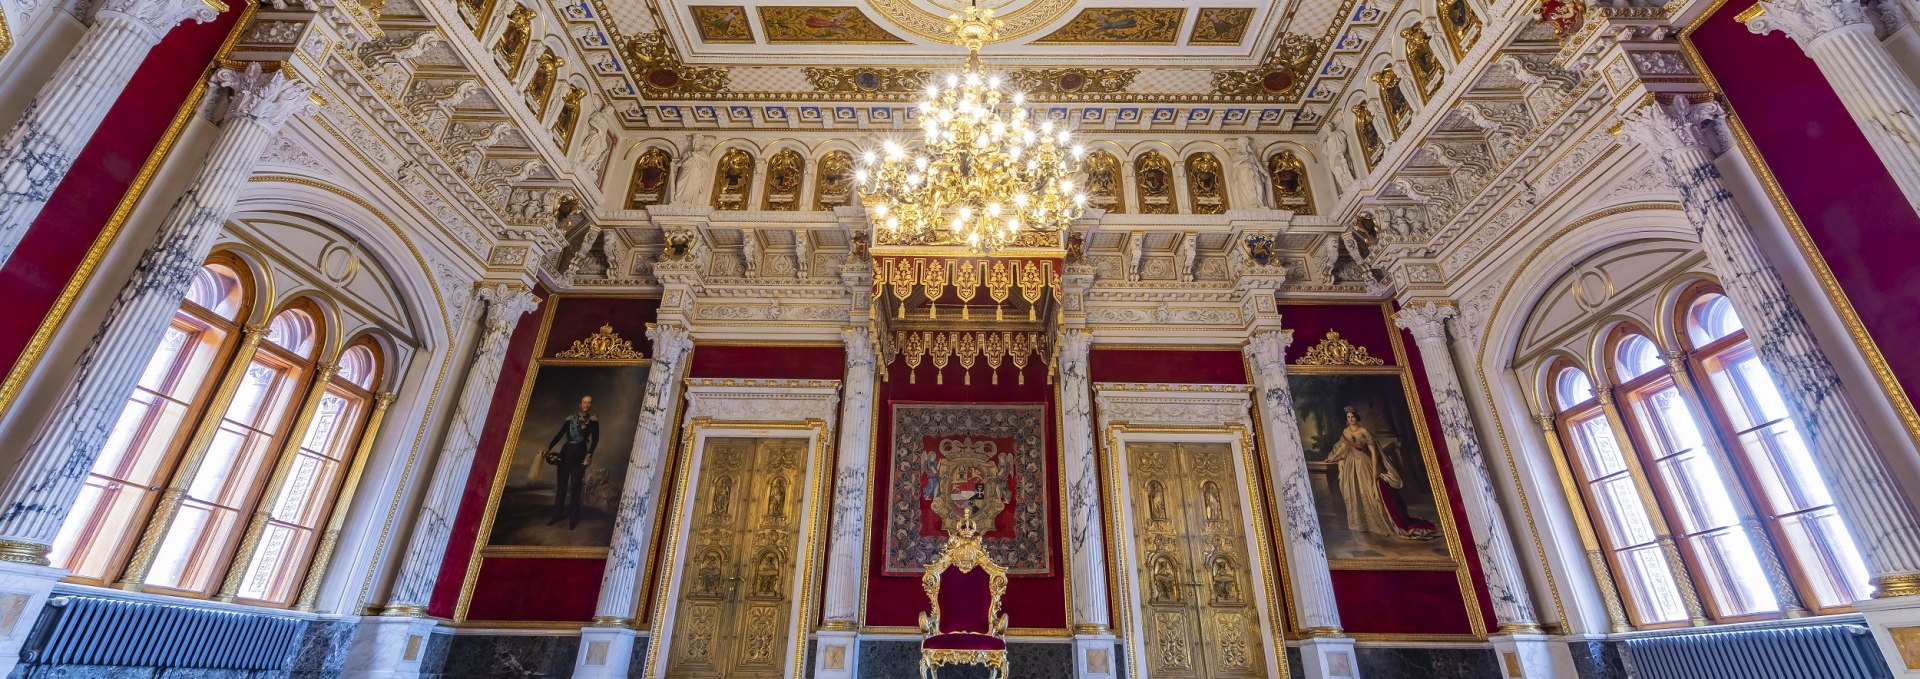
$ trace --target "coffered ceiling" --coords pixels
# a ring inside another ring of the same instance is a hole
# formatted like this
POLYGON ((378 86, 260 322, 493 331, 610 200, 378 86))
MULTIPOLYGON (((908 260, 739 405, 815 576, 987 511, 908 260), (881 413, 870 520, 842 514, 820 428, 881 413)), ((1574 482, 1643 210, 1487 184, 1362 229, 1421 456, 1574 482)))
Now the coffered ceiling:
MULTIPOLYGON (((555 5, 624 124, 631 128, 891 127, 904 119, 927 78, 953 67, 965 53, 942 35, 949 14, 965 5, 961 0, 559 0, 555 5)), ((1393 4, 1351 0, 1260 1, 1252 0, 979 0, 1006 21, 1003 40, 982 53, 991 67, 1001 68, 1052 116, 1084 125, 1237 131, 1313 130, 1393 12, 1393 4)))

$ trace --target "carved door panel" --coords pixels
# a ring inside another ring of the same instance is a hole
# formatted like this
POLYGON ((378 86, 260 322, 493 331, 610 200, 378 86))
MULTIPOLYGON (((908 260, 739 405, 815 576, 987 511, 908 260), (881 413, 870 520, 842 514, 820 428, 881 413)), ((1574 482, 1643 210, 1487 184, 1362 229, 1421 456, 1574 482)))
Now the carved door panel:
POLYGON ((1233 450, 1226 444, 1186 443, 1129 443, 1133 532, 1139 564, 1136 576, 1139 585, 1148 676, 1156 679, 1193 677, 1228 678, 1264 676, 1263 655, 1259 648, 1259 620, 1253 599, 1248 545, 1244 533, 1242 496, 1233 471, 1233 450))
POLYGON ((707 440, 705 458, 697 478, 667 676, 694 679, 774 679, 784 671, 795 585, 792 574, 798 542, 805 442, 797 439, 712 438, 707 440))

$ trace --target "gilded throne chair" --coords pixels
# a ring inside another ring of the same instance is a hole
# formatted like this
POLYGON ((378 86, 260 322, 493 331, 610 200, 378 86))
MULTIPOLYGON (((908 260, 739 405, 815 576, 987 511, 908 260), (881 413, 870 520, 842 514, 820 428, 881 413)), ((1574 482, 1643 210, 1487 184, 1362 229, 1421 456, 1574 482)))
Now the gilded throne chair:
POLYGON ((993 679, 1005 679, 1008 670, 1005 635, 1008 617, 1002 612, 1002 599, 1008 583, 1006 569, 996 563, 985 553, 977 526, 969 509, 949 537, 938 557, 927 565, 922 581, 932 609, 930 613, 922 612, 919 619, 923 634, 920 670, 922 679, 933 679, 941 666, 957 664, 985 665, 993 679))

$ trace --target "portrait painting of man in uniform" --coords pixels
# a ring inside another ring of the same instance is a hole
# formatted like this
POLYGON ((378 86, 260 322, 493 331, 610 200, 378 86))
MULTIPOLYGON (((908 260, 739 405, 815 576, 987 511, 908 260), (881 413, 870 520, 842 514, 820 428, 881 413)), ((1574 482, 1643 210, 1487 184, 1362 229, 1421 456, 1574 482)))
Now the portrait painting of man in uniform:
POLYGON ((610 543, 625 470, 630 454, 648 372, 647 364, 589 364, 560 360, 546 360, 537 364, 501 467, 487 548, 490 553, 524 556, 554 555, 581 556, 559 548, 605 549, 610 543), (522 554, 525 547, 541 549, 522 554))

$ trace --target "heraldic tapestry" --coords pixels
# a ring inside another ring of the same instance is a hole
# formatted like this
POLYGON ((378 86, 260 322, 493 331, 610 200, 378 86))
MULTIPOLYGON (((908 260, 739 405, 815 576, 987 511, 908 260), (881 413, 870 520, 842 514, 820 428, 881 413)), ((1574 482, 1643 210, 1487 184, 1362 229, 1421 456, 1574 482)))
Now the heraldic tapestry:
POLYGON ((1045 445, 1045 405, 963 405, 895 403, 892 409, 889 500, 884 539, 885 575, 922 575, 925 564, 936 558, 951 529, 955 529, 968 508, 972 510, 982 531, 987 552, 1013 576, 1044 577, 1053 573, 1047 482, 1050 462, 1045 445))

